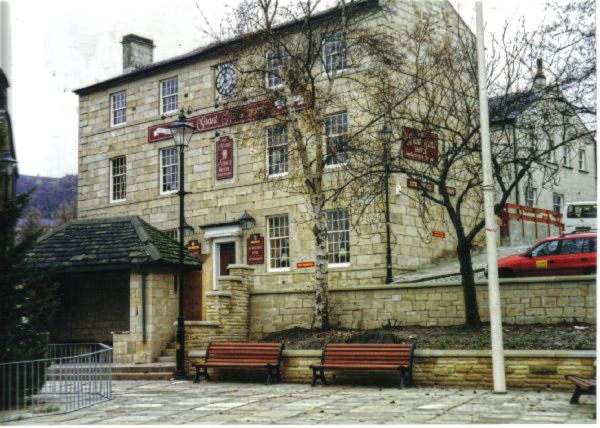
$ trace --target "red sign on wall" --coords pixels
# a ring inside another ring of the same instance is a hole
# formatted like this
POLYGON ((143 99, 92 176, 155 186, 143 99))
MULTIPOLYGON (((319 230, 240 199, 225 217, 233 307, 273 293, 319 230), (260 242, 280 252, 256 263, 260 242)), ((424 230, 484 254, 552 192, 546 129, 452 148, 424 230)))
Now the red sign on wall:
POLYGON ((418 131, 412 128, 405 127, 403 130, 404 141, 402 147, 402 153, 404 158, 427 163, 430 163, 436 160, 439 154, 438 149, 438 138, 436 134, 428 132, 420 134, 418 131))
MULTIPOLYGON (((446 189, 449 196, 456 196, 456 188, 448 186, 447 185, 446 189)), ((440 187, 439 192, 441 195, 441 189, 440 187)))
POLYGON ((432 230, 432 236, 436 238, 445 238, 445 232, 443 231, 438 231, 434 230, 433 232, 432 230))
MULTIPOLYGON (((235 125, 251 121, 264 119, 268 117, 286 112, 285 106, 276 103, 271 100, 265 100, 233 108, 188 118, 187 121, 194 126, 194 133, 203 132, 228 126, 235 125)), ((172 138, 170 129, 168 124, 155 125, 148 128, 148 142, 151 143, 172 138)), ((304 108, 304 98, 299 95, 294 103, 294 108, 299 109, 304 108)))
POLYGON ((200 244, 198 240, 190 240, 187 245, 187 248, 189 252, 195 255, 199 255, 200 253, 200 244))
POLYGON ((233 177, 233 141, 227 136, 225 136, 220 138, 216 144, 216 176, 217 180, 229 179, 233 177))
POLYGON ((259 235, 261 234, 253 234, 248 238, 247 243, 247 264, 251 265, 256 264, 264 264, 264 238, 259 235))
POLYGON ((299 262, 297 263, 297 267, 298 269, 309 268, 315 267, 315 262, 313 261, 306 261, 304 262, 299 262))
POLYGON ((420 183, 416 180, 412 179, 408 179, 407 182, 407 186, 408 188, 417 189, 424 189, 430 192, 433 192, 435 186, 431 183, 420 183))

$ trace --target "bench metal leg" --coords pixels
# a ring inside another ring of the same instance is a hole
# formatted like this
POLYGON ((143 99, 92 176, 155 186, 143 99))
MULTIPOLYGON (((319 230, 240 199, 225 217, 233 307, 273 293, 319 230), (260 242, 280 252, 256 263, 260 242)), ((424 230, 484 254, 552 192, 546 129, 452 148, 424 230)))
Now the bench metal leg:
MULTIPOLYGON (((202 377, 199 367, 196 367, 196 373, 194 381, 194 383, 199 383, 201 380, 201 375, 202 377)), ((209 381, 208 369, 207 368, 203 368, 203 374, 207 382, 208 381, 209 381)))
POLYGON ((323 385, 326 386, 327 384, 325 377, 325 375, 324 370, 320 370, 320 377, 323 385))
POLYGON ((266 385, 271 385, 272 381, 271 380, 272 376, 271 367, 270 365, 268 366, 267 367, 267 374, 266 385))
POLYGON ((276 378, 278 383, 281 383, 282 381, 281 371, 280 366, 277 366, 276 371, 276 378))
POLYGON ((582 394, 582 389, 578 386, 576 384, 575 389, 575 390, 570 400, 570 404, 579 404, 579 399, 582 394))
POLYGON ((204 375, 207 381, 211 380, 210 379, 208 372, 208 369, 206 368, 204 368, 204 375))
POLYGON ((403 368, 401 368, 400 371, 400 381, 399 388, 402 389, 404 388, 405 384, 405 372, 403 368))
POLYGON ((313 368, 313 372, 311 386, 312 387, 316 386, 317 376, 316 371, 318 370, 314 369, 313 368))

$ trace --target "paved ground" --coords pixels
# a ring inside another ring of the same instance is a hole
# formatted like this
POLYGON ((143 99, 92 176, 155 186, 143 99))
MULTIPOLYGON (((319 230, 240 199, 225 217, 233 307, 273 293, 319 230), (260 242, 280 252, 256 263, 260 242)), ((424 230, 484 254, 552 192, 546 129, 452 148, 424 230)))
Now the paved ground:
MULTIPOLYGON (((422 281, 433 282, 460 281, 460 272, 459 261, 455 258, 442 260, 432 265, 426 266, 417 271, 403 274, 396 277, 394 283, 424 282, 422 281)), ((486 280, 483 271, 487 261, 487 253, 485 251, 472 254, 472 265, 475 272, 475 280, 486 280)), ((531 246, 516 246, 512 247, 498 247, 498 258, 521 253, 528 249, 531 246)))
POLYGON ((412 388, 401 390, 393 388, 334 386, 312 388, 305 384, 282 384, 270 386, 247 383, 210 383, 194 384, 188 381, 146 381, 130 382, 123 381, 114 383, 114 400, 68 414, 31 418, 11 423, 11 425, 92 424, 288 424, 407 424, 433 423, 437 424, 500 423, 594 423, 595 397, 583 396, 580 405, 569 405, 570 393, 523 391, 510 391, 506 394, 494 394, 490 391, 441 388, 412 388))

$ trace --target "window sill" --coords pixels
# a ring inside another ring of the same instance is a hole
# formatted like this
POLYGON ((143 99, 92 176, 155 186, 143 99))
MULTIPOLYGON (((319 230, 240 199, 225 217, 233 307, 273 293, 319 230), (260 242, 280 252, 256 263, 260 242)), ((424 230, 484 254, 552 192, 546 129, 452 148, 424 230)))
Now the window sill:
POLYGON ((268 269, 267 271, 270 273, 280 273, 289 272, 290 270, 289 266, 288 268, 278 268, 268 269))
POLYGON ((589 174, 589 171, 587 170, 579 169, 578 171, 581 173, 589 174))
POLYGON ((168 196, 177 195, 178 191, 177 189, 176 191, 164 192, 159 192, 159 196, 168 196))
POLYGON ((347 166, 347 162, 342 162, 344 163, 339 163, 335 164, 327 165, 324 166, 324 169, 336 169, 343 168, 346 164, 347 166))
POLYGON ((267 175, 267 178, 270 179, 279 179, 287 176, 290 174, 287 172, 285 173, 273 174, 267 175))
POLYGON ((121 199, 119 200, 110 200, 109 203, 112 204, 117 204, 126 202, 126 199, 121 199))
POLYGON ((573 167, 569 165, 564 165, 563 163, 563 168, 569 169, 571 170, 575 169, 573 167))
POLYGON ((127 122, 123 122, 125 123, 113 124, 115 125, 111 124, 110 128, 113 129, 123 127, 127 125, 127 122))
POLYGON ((160 116, 173 116, 175 115, 180 111, 177 109, 173 110, 167 112, 164 112, 160 113, 160 116))
POLYGON ((328 267, 332 269, 341 268, 346 268, 351 266, 351 263, 347 262, 349 263, 342 263, 328 264, 328 267))

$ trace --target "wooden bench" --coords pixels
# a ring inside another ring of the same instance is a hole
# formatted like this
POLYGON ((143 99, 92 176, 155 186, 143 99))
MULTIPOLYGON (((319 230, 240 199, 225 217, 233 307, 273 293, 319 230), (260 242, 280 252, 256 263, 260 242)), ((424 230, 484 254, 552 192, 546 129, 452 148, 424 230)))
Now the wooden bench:
POLYGON ((316 385, 318 371, 323 385, 327 385, 324 374, 325 370, 391 371, 400 371, 400 388, 413 384, 412 370, 415 345, 411 344, 326 344, 322 354, 321 364, 314 364, 309 367, 313 370, 312 386, 316 385))
POLYGON ((582 395, 596 395, 596 379, 590 378, 585 378, 575 375, 565 375, 565 378, 575 384, 575 390, 570 401, 570 404, 579 404, 579 397, 582 395))
POLYGON ((251 369, 265 369, 267 373, 266 383, 271 384, 273 373, 276 377, 277 381, 281 381, 280 366, 284 347, 284 343, 261 343, 239 342, 210 342, 207 349, 204 363, 194 364, 196 371, 196 375, 194 383, 199 383, 201 375, 201 368, 207 381, 209 381, 208 368, 228 368, 251 369))

